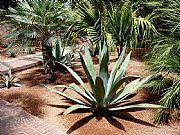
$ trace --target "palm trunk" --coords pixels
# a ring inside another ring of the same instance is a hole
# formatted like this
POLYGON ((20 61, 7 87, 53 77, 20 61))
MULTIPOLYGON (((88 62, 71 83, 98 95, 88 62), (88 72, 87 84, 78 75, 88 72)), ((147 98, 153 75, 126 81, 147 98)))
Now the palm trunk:
POLYGON ((120 52, 119 47, 116 47, 117 49, 118 58, 120 56, 120 52))
POLYGON ((121 53, 122 53, 123 47, 122 45, 118 44, 116 44, 117 54, 118 52, 118 59, 121 53))
POLYGON ((123 47, 124 46, 120 45, 120 52, 119 57, 120 55, 121 54, 123 50, 123 47))
POLYGON ((52 47, 51 43, 49 43, 47 38, 44 38, 42 41, 42 49, 43 55, 44 67, 46 78, 45 77, 46 83, 50 83, 54 82, 54 67, 55 65, 52 53, 52 47))

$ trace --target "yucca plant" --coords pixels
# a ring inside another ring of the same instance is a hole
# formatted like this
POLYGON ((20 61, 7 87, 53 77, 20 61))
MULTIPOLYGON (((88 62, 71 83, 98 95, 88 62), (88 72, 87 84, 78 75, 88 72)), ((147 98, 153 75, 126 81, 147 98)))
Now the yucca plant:
POLYGON ((72 101, 75 104, 70 107, 64 111, 64 115, 66 115, 78 109, 89 109, 95 112, 99 111, 97 112, 103 113, 111 111, 122 110, 134 108, 158 108, 163 106, 145 103, 134 103, 130 101, 130 100, 126 98, 138 89, 148 80, 149 80, 150 76, 143 79, 142 79, 137 76, 123 76, 130 60, 130 52, 124 60, 125 47, 119 58, 116 62, 110 74, 110 77, 108 74, 108 69, 109 57, 107 48, 106 44, 102 45, 104 46, 99 56, 99 72, 97 76, 96 74, 90 54, 87 48, 86 47, 85 54, 85 60, 81 54, 80 56, 82 65, 87 77, 87 79, 90 85, 91 89, 90 91, 88 88, 82 80, 78 75, 78 74, 68 67, 64 65, 67 69, 72 75, 81 85, 83 88, 82 90, 80 86, 76 85, 78 84, 73 83, 68 86, 61 85, 57 86, 54 87, 56 88, 50 88, 46 87, 50 90, 64 97, 68 100, 72 101), (75 98, 66 94, 62 92, 55 89, 59 87, 75 91, 77 93, 83 98, 83 100, 81 99, 75 98), (123 87, 124 82, 126 84, 129 80, 134 80, 123 87))
POLYGON ((8 89, 12 87, 22 87, 22 85, 20 84, 18 79, 14 76, 12 76, 11 71, 10 69, 7 74, 0 74, 0 76, 2 76, 0 80, 0 87, 1 89, 7 87, 8 89))
POLYGON ((122 50, 123 46, 127 45, 127 44, 134 48, 139 46, 141 47, 148 42, 157 35, 158 35, 158 33, 155 27, 152 22, 153 17, 154 19, 155 14, 149 14, 145 16, 140 16, 138 12, 140 10, 138 9, 133 9, 133 5, 131 2, 127 1, 124 2, 124 3, 117 6, 113 6, 109 14, 108 32, 112 34, 113 37, 117 47, 118 56, 119 56, 122 50))
POLYGON ((112 35, 116 44, 116 45, 118 56, 120 56, 120 54, 124 45, 129 44, 131 40, 130 41, 131 35, 131 29, 133 20, 132 16, 133 10, 132 12, 132 8, 129 3, 125 3, 123 6, 113 7, 111 12, 109 12, 109 18, 110 16, 109 22, 109 26, 108 24, 109 31, 112 35))

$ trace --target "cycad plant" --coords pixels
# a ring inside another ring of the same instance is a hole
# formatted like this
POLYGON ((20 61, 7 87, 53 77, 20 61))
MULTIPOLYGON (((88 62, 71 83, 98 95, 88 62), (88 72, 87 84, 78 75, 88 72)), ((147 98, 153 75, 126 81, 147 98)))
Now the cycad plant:
POLYGON ((16 37, 20 35, 26 38, 30 36, 34 37, 35 34, 41 42, 42 46, 43 57, 45 70, 47 84, 53 81, 54 80, 53 76, 54 72, 54 62, 52 52, 52 44, 50 38, 55 35, 57 31, 60 33, 65 30, 68 24, 69 24, 67 20, 69 19, 70 14, 69 12, 71 11, 68 6, 57 0, 24 0, 22 1, 18 1, 18 6, 15 8, 9 8, 9 10, 10 14, 6 16, 10 18, 10 25, 11 23, 14 29, 13 28, 13 33, 16 33, 16 37))
POLYGON ((67 69, 78 82, 79 82, 83 89, 79 86, 77 84, 73 83, 68 86, 61 85, 57 86, 54 87, 56 88, 50 88, 46 87, 50 90, 64 97, 74 103, 73 105, 64 111, 64 115, 66 115, 78 109, 86 109, 94 111, 92 112, 97 112, 103 113, 111 111, 122 110, 134 108, 158 108, 163 106, 145 103, 135 103, 128 99, 126 98, 129 96, 138 89, 142 87, 145 82, 149 80, 150 76, 143 79, 140 78, 136 76, 123 76, 130 60, 130 52, 124 60, 125 47, 119 58, 116 62, 110 74, 110 77, 108 74, 108 70, 109 56, 107 46, 108 45, 104 44, 99 56, 99 71, 97 76, 96 73, 89 51, 86 47, 85 54, 85 60, 81 54, 80 56, 82 65, 90 85, 90 89, 88 89, 88 88, 79 76, 78 74, 68 67, 64 65, 67 69), (55 89, 59 87, 67 89, 74 91, 79 94, 82 98, 76 98, 68 95, 63 92, 55 89), (134 80, 129 83, 127 82, 130 80, 134 80), (126 84, 125 86, 123 85, 126 84))

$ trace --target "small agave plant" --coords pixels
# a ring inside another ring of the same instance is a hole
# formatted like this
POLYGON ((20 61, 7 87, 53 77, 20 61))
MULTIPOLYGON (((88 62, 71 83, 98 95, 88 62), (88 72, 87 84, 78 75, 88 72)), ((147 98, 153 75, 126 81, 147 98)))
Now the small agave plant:
POLYGON ((135 76, 123 76, 130 60, 130 52, 124 60, 125 47, 119 58, 116 62, 110 74, 110 77, 108 74, 108 68, 109 58, 107 46, 104 45, 104 46, 99 56, 99 71, 97 76, 94 67, 88 48, 85 49, 85 59, 83 58, 81 54, 80 53, 81 62, 91 88, 91 90, 88 89, 88 88, 82 80, 77 73, 76 73, 70 68, 63 64, 72 75, 80 84, 82 86, 82 90, 77 84, 73 83, 68 86, 60 85, 53 88, 49 88, 47 87, 49 90, 54 92, 60 95, 74 103, 75 104, 65 110, 63 114, 66 115, 78 109, 86 109, 93 110, 93 112, 97 112, 97 111, 103 114, 105 112, 109 112, 118 110, 122 110, 134 108, 159 108, 163 106, 153 104, 145 103, 134 103, 127 99, 130 95, 140 88, 145 83, 150 79, 150 76, 143 79, 139 77, 135 76), (56 88, 63 88, 67 89, 72 90, 79 94, 83 99, 73 97, 60 91, 56 90, 56 88), (131 81, 132 82, 128 83, 130 79, 131 81))
POLYGON ((22 87, 22 85, 20 84, 18 79, 14 76, 12 76, 11 71, 10 69, 7 74, 0 74, 0 76, 2 76, 0 80, 0 87, 1 89, 7 87, 8 89, 12 87, 22 87))
POLYGON ((55 57, 55 62, 58 67, 59 65, 59 63, 67 65, 69 67, 73 67, 74 65, 72 63, 73 59, 76 59, 72 57, 70 57, 70 53, 66 53, 65 55, 64 49, 66 48, 62 48, 62 44, 60 40, 57 39, 55 42, 55 46, 52 51, 53 55, 54 59, 55 57))

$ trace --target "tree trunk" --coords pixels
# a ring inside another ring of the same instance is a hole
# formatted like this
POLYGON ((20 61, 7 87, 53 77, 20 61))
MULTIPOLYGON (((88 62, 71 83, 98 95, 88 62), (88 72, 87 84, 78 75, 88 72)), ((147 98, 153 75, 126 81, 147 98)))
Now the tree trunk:
POLYGON ((119 46, 116 47, 118 56, 119 58, 120 54, 119 46))
POLYGON ((120 52, 119 57, 120 55, 121 54, 123 50, 123 47, 124 46, 120 45, 120 52))
POLYGON ((46 83, 50 83, 54 82, 54 69, 55 63, 53 58, 52 49, 52 44, 48 42, 48 39, 46 38, 45 37, 42 41, 42 49, 43 55, 44 67, 46 78, 45 77, 46 83))
POLYGON ((116 46, 118 57, 118 59, 121 54, 123 49, 123 46, 119 44, 116 44, 116 46))

